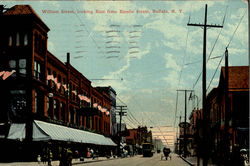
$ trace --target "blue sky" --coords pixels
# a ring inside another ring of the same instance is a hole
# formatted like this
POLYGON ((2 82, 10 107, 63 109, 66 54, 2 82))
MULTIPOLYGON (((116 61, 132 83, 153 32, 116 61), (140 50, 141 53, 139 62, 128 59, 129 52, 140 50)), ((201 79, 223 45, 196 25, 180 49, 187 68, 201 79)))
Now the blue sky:
MULTIPOLYGON (((194 89, 199 98, 201 98, 201 79, 194 88, 193 85, 202 69, 203 28, 197 27, 186 26, 190 16, 190 23, 204 23, 204 10, 205 4, 208 4, 208 24, 221 24, 226 11, 226 17, 223 30, 215 28, 207 30, 207 58, 219 34, 218 40, 210 57, 222 56, 242 16, 244 17, 229 47, 229 64, 235 66, 248 65, 248 25, 247 4, 242 0, 233 0, 221 1, 158 1, 154 2, 148 1, 122 1, 116 2, 112 1, 96 1, 92 2, 88 1, 26 1, 5 1, 2 3, 10 7, 16 4, 30 4, 35 11, 47 25, 50 29, 48 36, 48 50, 65 63, 67 51, 71 53, 71 64, 89 79, 113 79, 102 81, 92 80, 92 86, 103 86, 110 85, 115 89, 120 99, 127 104, 129 111, 141 124, 151 126, 160 126, 164 125, 173 126, 175 115, 179 116, 184 114, 184 93, 179 92, 178 101, 178 108, 176 114, 176 101, 177 89, 194 89), (139 10, 148 10, 150 13, 119 14, 120 10, 134 11, 139 10), (95 13, 96 10, 111 10, 118 11, 118 14, 111 13, 99 14, 95 13), (160 14, 158 13, 152 13, 152 9, 159 10, 168 10, 169 13, 160 14), (77 10, 86 10, 93 11, 93 14, 77 13, 77 10), (75 14, 63 14, 60 10, 73 10, 75 14), (52 14, 43 13, 43 10, 54 10, 60 12, 52 14), (176 14, 170 11, 175 10, 176 14), (190 65, 185 65, 189 63, 194 63, 190 65)), ((207 64, 207 85, 208 85, 219 62, 220 58, 209 60, 207 64)), ((208 91, 217 86, 219 78, 220 68, 219 69, 208 91)), ((188 103, 188 113, 190 113, 193 104, 190 100, 188 103)), ((137 126, 136 122, 131 123, 127 118, 123 118, 133 127, 137 126)), ((223 59, 221 64, 225 64, 223 59)), ((199 105, 201 108, 202 101, 199 105)))

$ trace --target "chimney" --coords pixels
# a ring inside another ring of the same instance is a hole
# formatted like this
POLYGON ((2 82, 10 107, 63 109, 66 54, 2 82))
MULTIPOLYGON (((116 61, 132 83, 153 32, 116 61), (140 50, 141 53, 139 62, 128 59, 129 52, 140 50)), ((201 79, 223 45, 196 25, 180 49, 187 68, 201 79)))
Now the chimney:
POLYGON ((67 64, 70 64, 70 53, 67 53, 67 64))
POLYGON ((4 5, 0 5, 0 15, 4 14, 3 13, 4 7, 4 5))

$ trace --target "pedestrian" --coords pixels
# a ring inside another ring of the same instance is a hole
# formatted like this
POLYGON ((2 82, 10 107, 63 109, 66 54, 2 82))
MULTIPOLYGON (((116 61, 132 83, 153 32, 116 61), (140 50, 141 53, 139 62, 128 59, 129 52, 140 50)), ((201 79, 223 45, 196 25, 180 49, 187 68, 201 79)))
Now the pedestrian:
POLYGON ((91 149, 87 148, 87 158, 90 158, 91 157, 90 150, 91 149))
POLYGON ((48 159, 47 157, 48 161, 48 166, 51 166, 51 162, 53 157, 52 151, 50 149, 48 152, 48 159))
POLYGON ((69 166, 72 166, 73 153, 70 149, 69 147, 67 150, 67 162, 69 166))
POLYGON ((60 161, 59 166, 67 166, 67 154, 66 156, 67 151, 66 148, 63 148, 63 149, 60 155, 60 161))
POLYGON ((90 152, 90 154, 93 159, 94 153, 94 151, 91 147, 90 152))
POLYGON ((39 155, 38 154, 37 159, 38 164, 42 163, 41 162, 41 156, 39 155))

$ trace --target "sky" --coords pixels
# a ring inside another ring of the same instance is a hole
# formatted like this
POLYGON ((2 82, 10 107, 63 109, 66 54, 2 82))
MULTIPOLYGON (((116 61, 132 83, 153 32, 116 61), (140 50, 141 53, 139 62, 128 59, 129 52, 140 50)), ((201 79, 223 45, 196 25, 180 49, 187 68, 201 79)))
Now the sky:
MULTIPOLYGON (((7 7, 11 7, 17 4, 29 4, 50 29, 48 36, 48 51, 65 63, 67 51, 71 56, 71 64, 91 81, 93 86, 111 86, 117 92, 117 104, 122 105, 126 104, 128 108, 128 116, 123 118, 130 128, 140 125, 145 125, 149 127, 164 126, 177 127, 180 115, 183 121, 184 115, 184 92, 177 92, 178 89, 193 89, 199 100, 199 109, 202 105, 202 85, 201 78, 195 83, 202 70, 203 36, 203 29, 199 27, 187 26, 187 23, 204 23, 205 4, 208 4, 208 24, 223 24, 223 28, 208 28, 207 33, 207 87, 211 83, 207 92, 218 85, 221 64, 224 65, 224 59, 219 63, 225 51, 226 46, 228 46, 229 56, 229 66, 244 66, 249 65, 248 52, 248 21, 247 4, 244 0, 192 1, 172 1, 167 1, 53 1, 1 1, 7 7), (212 79, 218 65, 219 67, 213 79, 212 79)), ((187 108, 188 118, 194 106, 194 100, 187 100, 187 108)))

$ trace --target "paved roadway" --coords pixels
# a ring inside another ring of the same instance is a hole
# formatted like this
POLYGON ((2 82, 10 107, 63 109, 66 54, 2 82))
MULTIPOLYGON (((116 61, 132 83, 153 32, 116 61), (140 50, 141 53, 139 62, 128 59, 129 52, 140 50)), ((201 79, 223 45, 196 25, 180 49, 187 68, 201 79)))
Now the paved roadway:
POLYGON ((88 163, 82 164, 78 164, 81 166, 85 165, 92 166, 189 166, 189 165, 175 154, 171 154, 172 159, 170 160, 164 160, 166 159, 161 160, 161 154, 154 154, 154 156, 152 157, 143 157, 140 155, 138 155, 134 157, 130 157, 119 159, 108 160, 97 162, 88 163))
MULTIPOLYGON (((107 157, 101 157, 97 159, 91 160, 93 159, 85 159, 85 161, 80 163, 79 159, 75 160, 74 158, 73 161, 73 166, 100 166, 189 166, 188 164, 175 154, 171 154, 171 160, 164 160, 166 159, 161 160, 161 158, 162 152, 161 154, 157 154, 155 153, 153 157, 142 157, 142 155, 138 155, 133 157, 110 159, 105 158, 107 157)), ((8 163, 0 163, 0 166, 48 166, 47 164, 35 162, 12 162, 8 163)), ((59 161, 53 161, 51 166, 57 166, 59 165, 59 161)))

